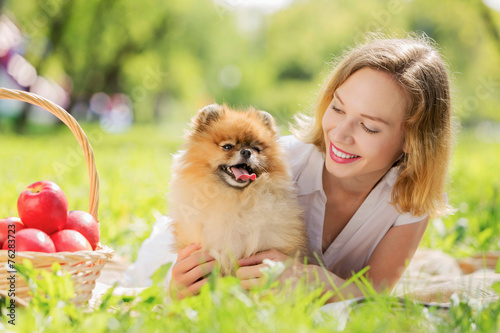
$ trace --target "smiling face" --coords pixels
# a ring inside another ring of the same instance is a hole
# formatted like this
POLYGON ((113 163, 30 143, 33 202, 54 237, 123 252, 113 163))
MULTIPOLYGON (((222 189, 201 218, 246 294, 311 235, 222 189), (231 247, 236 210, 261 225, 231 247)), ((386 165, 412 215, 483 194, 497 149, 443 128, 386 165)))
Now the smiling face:
POLYGON ((326 148, 325 166, 327 171, 332 175, 340 179, 356 179, 376 183, 394 163, 404 150, 404 130, 403 121, 405 106, 405 95, 395 81, 385 72, 365 67, 355 72, 341 85, 334 91, 332 100, 322 119, 322 124, 326 148))

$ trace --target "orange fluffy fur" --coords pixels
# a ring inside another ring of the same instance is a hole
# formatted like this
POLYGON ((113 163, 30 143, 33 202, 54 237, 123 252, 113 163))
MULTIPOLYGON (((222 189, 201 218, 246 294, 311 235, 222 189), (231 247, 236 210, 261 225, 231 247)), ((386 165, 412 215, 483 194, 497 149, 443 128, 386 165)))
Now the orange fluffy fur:
POLYGON ((202 251, 208 251, 217 261, 223 274, 229 274, 233 272, 235 260, 269 249, 276 249, 288 255, 306 254, 306 234, 293 182, 281 147, 277 141, 278 137, 273 119, 268 113, 252 109, 244 111, 233 111, 225 106, 211 105, 200 110, 192 122, 192 130, 188 133, 185 149, 177 154, 174 159, 169 197, 170 213, 175 241, 175 250, 177 251, 192 243, 202 244, 202 251), (257 176, 255 180, 240 183, 232 179, 222 170, 221 165, 231 165, 241 161, 241 149, 251 150, 251 164, 257 176), (234 147, 225 151, 225 144, 229 144, 234 147))

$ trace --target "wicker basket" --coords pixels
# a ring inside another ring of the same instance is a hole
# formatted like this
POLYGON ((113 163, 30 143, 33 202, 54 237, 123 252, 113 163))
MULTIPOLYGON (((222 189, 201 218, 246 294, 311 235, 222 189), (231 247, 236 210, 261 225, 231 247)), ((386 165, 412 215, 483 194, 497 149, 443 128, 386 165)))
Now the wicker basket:
MULTIPOLYGON (((14 261, 21 264, 24 259, 29 259, 33 264, 34 268, 50 270, 53 263, 59 262, 63 270, 68 272, 72 275, 75 292, 74 304, 83 305, 91 298, 96 279, 100 276, 101 270, 107 261, 113 257, 114 251, 106 246, 98 246, 95 251, 43 253, 30 251, 16 252, 14 261)), ((52 113, 68 126, 77 139, 83 150, 88 170, 90 183, 89 212, 97 221, 99 181, 93 151, 85 134, 75 119, 62 108, 42 97, 22 91, 0 88, 0 99, 11 99, 26 102, 40 107, 52 113)), ((7 268, 8 259, 8 251, 0 249, 0 293, 5 296, 10 287, 10 283, 7 279, 11 274, 7 268)), ((26 282, 20 275, 16 273, 16 283, 15 294, 20 306, 27 303, 31 297, 29 288, 26 282)))

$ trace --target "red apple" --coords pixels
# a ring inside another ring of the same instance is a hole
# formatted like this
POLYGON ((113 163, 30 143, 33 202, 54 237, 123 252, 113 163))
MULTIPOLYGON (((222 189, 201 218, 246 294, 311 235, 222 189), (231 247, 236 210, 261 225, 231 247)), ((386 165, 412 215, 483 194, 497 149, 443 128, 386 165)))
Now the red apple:
POLYGON ((75 230, 64 229, 55 233, 50 236, 55 246, 57 252, 66 251, 72 252, 85 250, 92 251, 92 247, 86 238, 82 234, 75 230))
POLYGON ((65 229, 75 230, 81 233, 89 242, 94 250, 99 242, 100 236, 99 226, 97 222, 92 215, 84 211, 74 210, 69 212, 65 229))
POLYGON ((21 192, 17 203, 19 215, 22 221, 27 228, 35 228, 44 231, 49 235, 64 228, 66 224, 68 211, 68 205, 66 197, 61 188, 55 183, 48 181, 39 181, 29 186, 21 192))
POLYGON ((26 228, 16 232, 14 241, 8 240, 4 243, 3 248, 4 250, 13 249, 17 252, 22 251, 28 251, 43 252, 52 253, 56 251, 54 244, 51 239, 47 234, 40 230, 31 228, 26 228))
POLYGON ((3 245, 4 243, 8 238, 8 234, 13 235, 24 228, 24 225, 18 217, 9 217, 0 220, 0 249, 3 245))

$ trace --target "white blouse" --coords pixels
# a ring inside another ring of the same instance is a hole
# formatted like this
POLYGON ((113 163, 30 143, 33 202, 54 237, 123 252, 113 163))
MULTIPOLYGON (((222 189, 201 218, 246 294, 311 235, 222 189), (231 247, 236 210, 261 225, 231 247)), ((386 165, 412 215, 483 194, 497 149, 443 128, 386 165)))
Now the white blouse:
POLYGON ((322 252, 323 226, 325 211, 325 207, 327 199, 323 189, 322 174, 325 161, 324 156, 313 144, 303 143, 293 136, 285 136, 280 139, 286 148, 294 180, 298 186, 299 201, 304 211, 304 220, 308 233, 310 250, 316 253, 327 269, 343 279, 350 277, 353 271, 357 272, 364 268, 376 247, 383 237, 391 227, 419 222, 426 218, 426 216, 413 216, 409 214, 401 214, 390 204, 392 188, 398 176, 398 168, 394 167, 389 170, 367 197, 358 210, 338 236, 324 253, 322 252))

